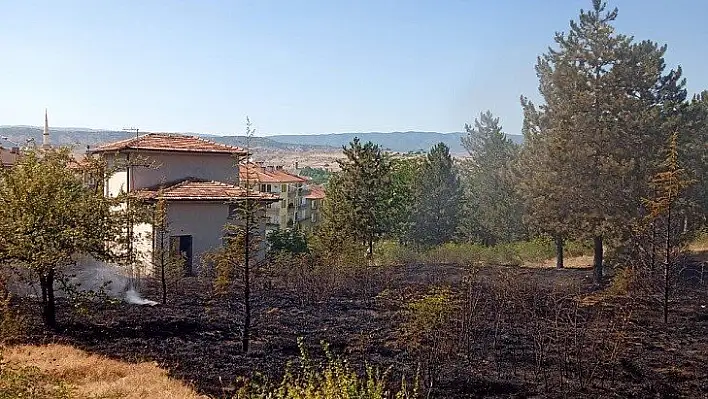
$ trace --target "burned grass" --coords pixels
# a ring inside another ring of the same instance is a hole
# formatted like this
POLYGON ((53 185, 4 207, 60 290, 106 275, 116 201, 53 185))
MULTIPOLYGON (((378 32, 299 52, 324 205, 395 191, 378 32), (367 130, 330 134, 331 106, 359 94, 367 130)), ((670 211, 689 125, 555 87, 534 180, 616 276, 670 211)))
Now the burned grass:
MULTIPOLYGON (((664 326, 652 304, 626 295, 605 295, 593 289, 590 269, 555 270, 550 268, 491 267, 470 270, 454 265, 414 265, 397 268, 372 294, 334 293, 322 300, 303 299, 297 289, 281 290, 275 281, 256 289, 252 351, 242 355, 239 331, 242 307, 235 301, 212 295, 210 285, 195 279, 183 282, 184 289, 166 305, 144 307, 120 303, 96 303, 81 311, 60 305, 61 334, 46 334, 38 328, 28 339, 33 342, 64 342, 89 352, 129 362, 154 362, 174 377, 194 386, 201 393, 223 398, 233 394, 238 377, 262 374, 277 379, 300 352, 296 340, 301 336, 315 358, 321 356, 320 341, 329 342, 331 351, 345 355, 356 369, 363 372, 366 364, 385 369, 391 367, 392 381, 400 383, 401 375, 412 380, 417 373, 422 386, 437 398, 502 397, 700 397, 708 395, 708 312, 705 286, 697 286, 685 291, 675 303, 671 325, 664 326), (425 324, 408 334, 405 327, 415 320, 429 320, 413 311, 410 304, 430 297, 432 287, 446 287, 452 294, 445 304, 446 319, 426 330, 425 324)), ((142 293, 148 298, 158 298, 156 287, 148 282, 142 293)))

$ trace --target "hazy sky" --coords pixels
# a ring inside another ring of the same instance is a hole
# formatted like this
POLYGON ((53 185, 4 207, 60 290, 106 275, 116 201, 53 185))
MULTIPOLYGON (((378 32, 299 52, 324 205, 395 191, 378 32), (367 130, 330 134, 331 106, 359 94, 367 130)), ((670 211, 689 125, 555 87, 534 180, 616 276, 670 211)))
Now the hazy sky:
MULTIPOLYGON (((137 126, 143 131, 173 131, 230 134, 243 133, 245 116, 249 115, 260 135, 378 131, 457 131, 487 108, 500 117, 507 133, 518 133, 521 125, 520 94, 537 97, 536 57, 552 44, 553 32, 567 29, 569 20, 576 17, 580 8, 590 8, 591 0, 429 0, 284 0, 222 1, 132 0, 64 1, 0 0, 0 125, 17 124, 42 125, 44 107, 49 107, 50 125, 119 129, 126 126, 137 126)), ((667 62, 683 66, 691 93, 708 87, 708 23, 708 0, 614 0, 609 5, 619 7, 618 30, 669 45, 667 62)))

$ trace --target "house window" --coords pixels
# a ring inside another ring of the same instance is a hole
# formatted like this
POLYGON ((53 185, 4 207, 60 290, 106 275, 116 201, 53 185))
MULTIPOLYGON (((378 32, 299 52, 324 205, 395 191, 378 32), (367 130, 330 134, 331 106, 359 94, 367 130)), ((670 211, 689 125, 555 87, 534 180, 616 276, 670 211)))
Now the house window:
POLYGON ((316 222, 316 214, 313 213, 311 216, 311 222, 314 223, 316 222))
POLYGON ((282 184, 281 187, 281 192, 286 192, 287 190, 287 184, 282 184))
POLYGON ((266 208, 268 208, 268 209, 272 208, 273 203, 272 205, 272 203, 267 203, 266 208))
POLYGON ((228 207, 228 219, 233 219, 238 218, 239 207, 238 204, 229 204, 228 207))
POLYGON ((317 204, 315 200, 314 199, 311 203, 311 209, 315 210, 316 208, 317 210, 317 204))
POLYGON ((270 184, 261 184, 260 187, 260 191, 263 192, 271 192, 272 187, 271 186, 270 184))

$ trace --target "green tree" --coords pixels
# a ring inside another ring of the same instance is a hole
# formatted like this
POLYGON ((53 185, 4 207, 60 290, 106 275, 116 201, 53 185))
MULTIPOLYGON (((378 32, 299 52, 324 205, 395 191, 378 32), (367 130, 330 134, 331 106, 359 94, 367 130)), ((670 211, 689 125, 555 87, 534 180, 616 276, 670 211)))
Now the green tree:
POLYGON ((514 185, 513 166, 518 154, 518 146, 509 139, 503 131, 498 119, 488 111, 475 120, 474 126, 464 125, 468 135, 462 138, 462 143, 469 153, 469 159, 465 162, 467 193, 466 219, 461 229, 464 235, 473 240, 479 241, 486 245, 493 245, 500 242, 510 242, 523 238, 525 233, 522 221, 522 205, 514 185))
MULTIPOLYGON (((641 199, 649 190, 649 179, 660 162, 661 147, 669 133, 661 121, 686 96, 680 69, 664 74, 665 64, 663 58, 666 48, 649 41, 634 42, 632 37, 616 33, 613 25, 618 10, 607 11, 605 2, 593 0, 591 11, 581 10, 579 20, 571 21, 569 33, 556 33, 555 40, 557 47, 539 57, 536 69, 544 102, 535 112, 541 113, 546 124, 540 145, 546 146, 545 151, 562 158, 563 167, 557 179, 563 187, 572 187, 572 191, 553 190, 556 194, 563 191, 570 194, 564 201, 574 201, 573 206, 556 208, 571 209, 577 219, 577 230, 593 238, 595 248, 594 265, 596 282, 602 282, 604 245, 607 240, 626 237, 632 221, 639 217, 641 199)), ((550 170, 553 157, 545 156, 538 162, 544 162, 539 171, 550 170)))
POLYGON ((420 171, 417 181, 416 200, 412 214, 412 220, 411 237, 414 242, 425 245, 438 245, 452 240, 457 230, 462 198, 462 190, 456 168, 447 146, 443 143, 437 143, 430 151, 420 171))
POLYGON ((319 168, 315 168, 307 166, 298 171, 299 175, 303 176, 310 177, 312 183, 320 185, 326 185, 332 173, 325 169, 319 168))
POLYGON ((269 250, 273 253, 279 253, 284 252, 292 254, 300 254, 309 252, 307 240, 307 237, 304 232, 296 229, 277 229, 272 231, 267 235, 267 239, 269 250))
POLYGON ((417 186, 425 160, 424 156, 416 154, 406 154, 408 155, 396 157, 392 159, 392 170, 391 174, 392 196, 391 207, 392 217, 390 234, 392 238, 396 239, 403 244, 407 243, 410 238, 410 232, 413 224, 412 215, 416 205, 417 197, 417 186))
POLYGON ((352 237, 359 242, 365 243, 368 249, 369 256, 373 258, 374 243, 390 231, 393 214, 392 209, 392 186, 391 182, 392 164, 390 157, 381 150, 378 145, 368 142, 362 145, 359 139, 355 138, 343 151, 346 159, 338 161, 341 171, 337 182, 339 194, 336 198, 342 201, 341 207, 345 210, 343 224, 337 227, 341 229, 348 229, 352 237))
MULTIPOLYGON (((123 198, 108 199, 102 193, 85 184, 80 173, 68 167, 73 161, 68 149, 26 153, 18 160, 14 167, 8 170, 0 170, 0 263, 6 263, 28 272, 32 278, 39 281, 42 294, 42 313, 45 326, 52 328, 57 327, 54 285, 66 267, 73 264, 77 255, 88 255, 100 260, 114 260, 115 256, 105 242, 114 242, 122 234, 121 211, 111 211, 123 198)), ((97 175, 94 180, 103 180, 103 175, 97 175)))

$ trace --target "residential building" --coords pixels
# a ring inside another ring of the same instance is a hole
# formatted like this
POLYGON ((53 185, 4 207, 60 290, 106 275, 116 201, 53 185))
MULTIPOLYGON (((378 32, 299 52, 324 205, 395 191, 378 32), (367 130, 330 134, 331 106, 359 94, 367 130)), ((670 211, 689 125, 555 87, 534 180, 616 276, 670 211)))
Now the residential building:
POLYGON ((305 226, 311 231, 315 226, 321 222, 322 218, 321 210, 323 201, 325 197, 325 192, 324 187, 316 185, 309 185, 309 193, 305 196, 307 212, 307 216, 305 226))
POLYGON ((20 151, 19 147, 3 148, 5 147, 0 146, 0 167, 8 168, 12 167, 20 156, 20 151))
POLYGON ((276 229, 299 228, 308 221, 308 214, 306 197, 309 193, 308 179, 286 171, 282 166, 266 166, 262 163, 250 162, 242 162, 239 171, 240 183, 242 187, 247 187, 251 190, 263 193, 268 193, 276 195, 280 198, 279 202, 270 204, 266 210, 267 222, 267 231, 271 231, 276 229))
MULTIPOLYGON (((167 227, 170 238, 170 251, 185 258, 185 273, 191 273, 201 266, 204 260, 204 254, 221 246, 223 242, 225 224, 234 223, 234 207, 236 202, 248 199, 257 200, 265 206, 279 199, 275 195, 257 192, 250 192, 239 186, 239 167, 237 159, 248 155, 246 149, 220 144, 196 137, 176 134, 151 133, 137 137, 99 146, 88 151, 104 158, 111 173, 104 185, 104 194, 113 197, 125 192, 138 200, 151 204, 163 198, 167 205, 167 227)), ((138 254, 138 262, 152 264, 153 253, 159 244, 152 224, 145 223, 133 226, 133 245, 138 254)), ((265 232, 265 223, 260 228, 265 232)))

